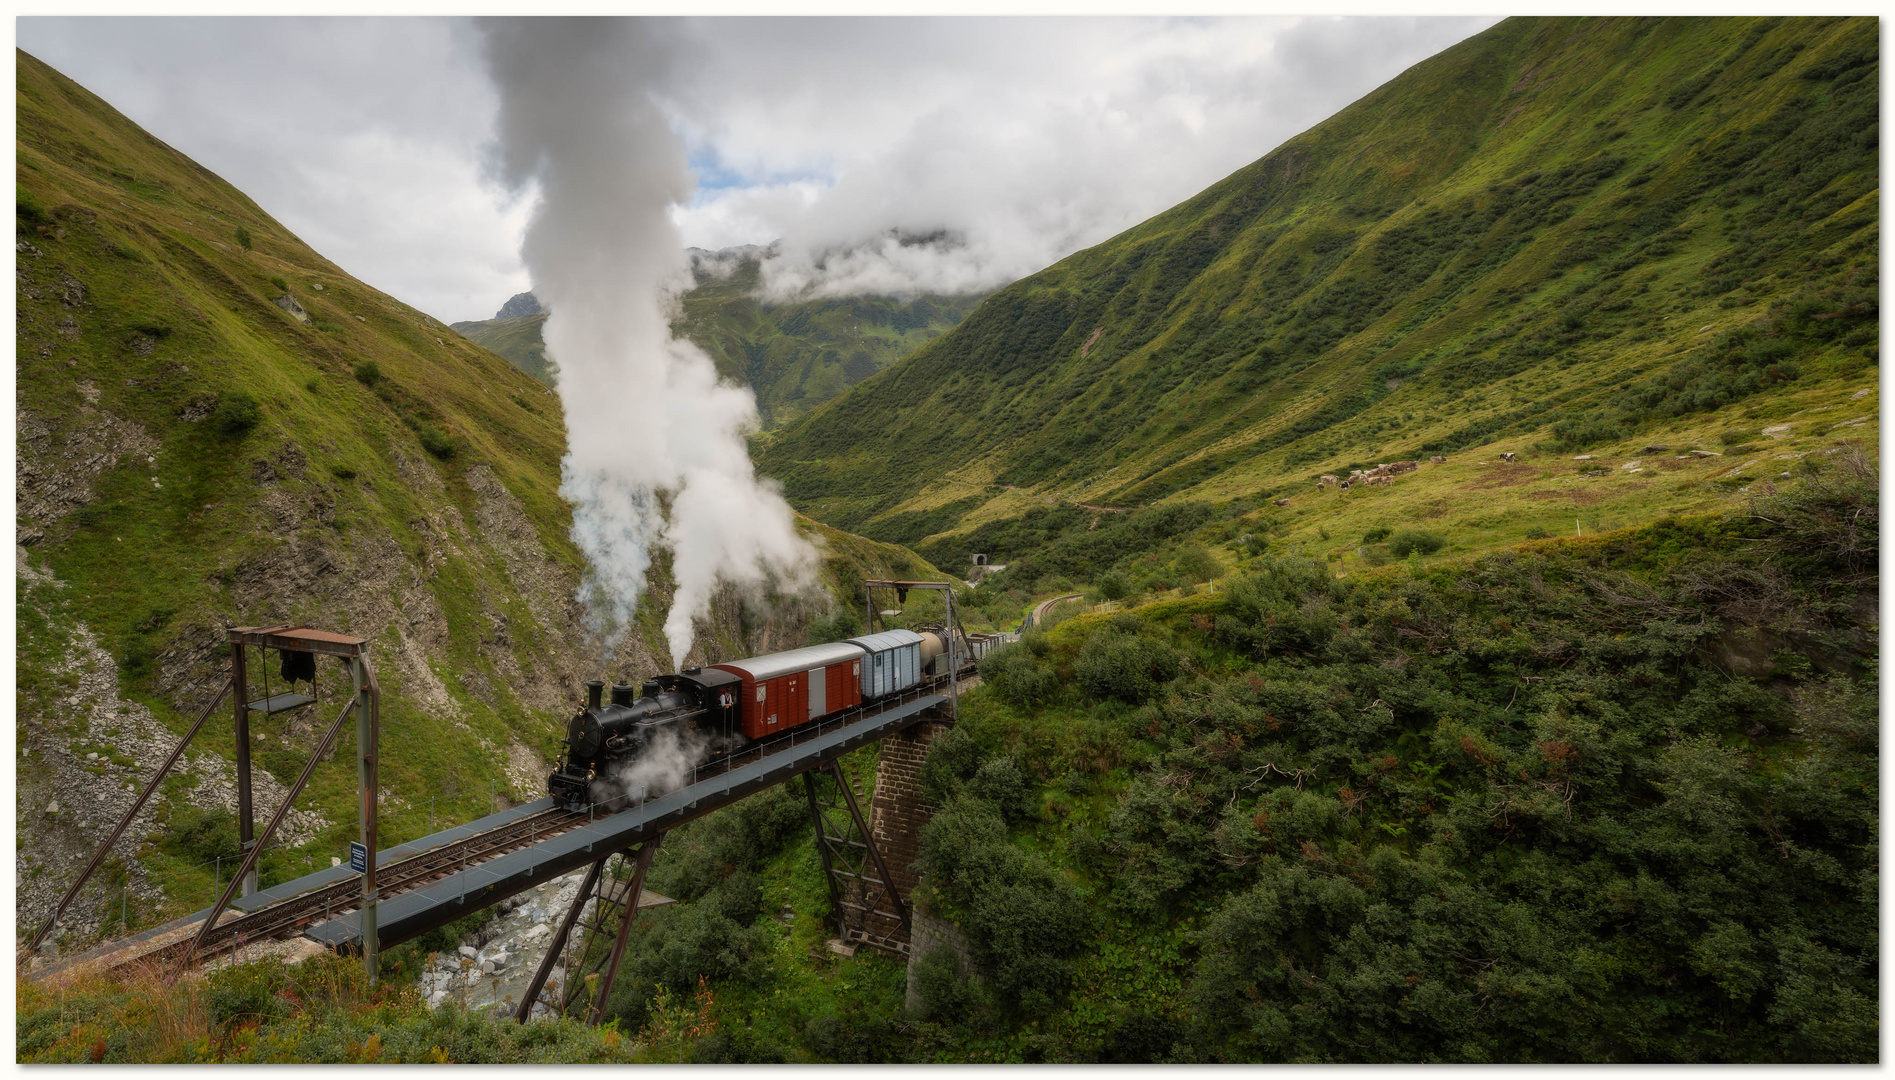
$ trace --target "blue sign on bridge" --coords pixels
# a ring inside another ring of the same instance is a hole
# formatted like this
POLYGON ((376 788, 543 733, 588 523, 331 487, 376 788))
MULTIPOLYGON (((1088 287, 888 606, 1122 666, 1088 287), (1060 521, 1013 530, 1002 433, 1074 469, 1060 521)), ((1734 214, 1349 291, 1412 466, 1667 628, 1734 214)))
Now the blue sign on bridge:
POLYGON ((362 843, 351 841, 350 846, 350 852, 349 865, 351 870, 360 873, 366 873, 368 868, 367 855, 367 848, 362 843))

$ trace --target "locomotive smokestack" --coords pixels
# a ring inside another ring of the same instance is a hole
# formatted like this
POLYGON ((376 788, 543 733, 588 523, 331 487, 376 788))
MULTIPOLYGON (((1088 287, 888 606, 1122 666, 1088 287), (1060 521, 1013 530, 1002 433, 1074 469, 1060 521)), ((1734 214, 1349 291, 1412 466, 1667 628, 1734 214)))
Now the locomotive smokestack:
POLYGON ((598 709, 602 703, 603 681, 594 679, 587 682, 587 708, 598 709))

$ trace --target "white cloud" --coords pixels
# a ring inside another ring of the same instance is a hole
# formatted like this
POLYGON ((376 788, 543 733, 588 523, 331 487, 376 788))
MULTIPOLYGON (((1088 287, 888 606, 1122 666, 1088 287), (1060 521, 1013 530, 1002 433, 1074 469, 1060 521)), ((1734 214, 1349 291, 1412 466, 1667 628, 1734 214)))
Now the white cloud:
POLYGON ((785 174, 823 177, 794 187, 800 199, 764 198, 741 184, 705 193, 676 215, 687 241, 707 247, 737 238, 732 221, 752 230, 749 243, 781 238, 783 257, 768 266, 776 292, 945 291, 1002 285, 1123 230, 1214 183, 1414 63, 1489 24, 1492 19, 1250 19, 800 20, 691 25, 716 43, 672 84, 674 121, 726 170, 765 181, 785 174), (891 230, 912 236, 945 231, 952 243, 921 247, 897 243, 891 230))
POLYGON ((517 199, 510 206, 479 178, 483 147, 491 136, 496 99, 463 23, 442 19, 124 18, 18 18, 18 45, 96 93, 144 128, 234 184, 297 236, 353 275, 445 321, 489 317, 506 297, 529 286, 517 252, 529 207, 517 199))
MULTIPOLYGON (((704 19, 665 24, 675 55, 657 92, 709 186, 671 211, 685 244, 709 248, 783 240, 772 276, 781 286, 895 290, 991 287, 1034 271, 1187 198, 1415 63, 1497 20, 1490 18, 1235 18, 1206 19, 1050 18, 1014 19, 704 19), (892 242, 891 229, 913 236, 944 230, 956 243, 924 249, 892 242)), ((496 104, 467 23, 444 19, 97 19, 20 18, 19 43, 250 194, 283 223, 348 271, 443 319, 484 318, 528 282, 517 252, 529 209, 482 179, 496 104)))

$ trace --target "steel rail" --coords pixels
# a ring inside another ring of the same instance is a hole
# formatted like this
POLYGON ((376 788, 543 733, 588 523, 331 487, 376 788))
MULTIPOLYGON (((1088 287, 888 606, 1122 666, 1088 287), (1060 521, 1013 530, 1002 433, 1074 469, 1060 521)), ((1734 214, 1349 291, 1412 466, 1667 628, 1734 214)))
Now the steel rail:
MULTIPOLYGON (((632 807, 632 801, 622 798, 579 812, 552 808, 378 868, 378 899, 386 899, 428 884, 469 866, 552 839, 588 821, 632 807)), ((360 878, 350 878, 283 900, 221 924, 201 928, 196 939, 178 942, 147 955, 147 959, 178 960, 193 952, 198 960, 219 954, 239 941, 278 937, 310 925, 319 911, 325 920, 360 909, 360 878)), ((927 694, 947 681, 948 675, 926 677, 906 692, 865 704, 815 724, 804 724, 732 754, 725 755, 695 769, 692 783, 710 779, 858 721, 871 711, 880 712, 927 694)))
MULTIPOLYGON (((560 834, 581 822, 585 816, 554 809, 542 812, 379 868, 386 895, 392 895, 430 883, 469 864, 477 863, 560 834), (528 842, 517 843, 524 836, 528 842)), ((360 909, 360 878, 348 879, 287 899, 202 931, 200 942, 179 942, 148 955, 150 959, 182 959, 192 944, 199 959, 220 953, 239 940, 279 937, 310 924, 319 911, 324 919, 360 909)))

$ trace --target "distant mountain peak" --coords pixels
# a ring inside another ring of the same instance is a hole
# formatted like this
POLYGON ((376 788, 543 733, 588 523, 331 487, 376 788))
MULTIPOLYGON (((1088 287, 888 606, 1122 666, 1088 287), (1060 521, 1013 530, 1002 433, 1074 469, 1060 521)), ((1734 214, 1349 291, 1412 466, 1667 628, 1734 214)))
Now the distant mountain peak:
POLYGON ((515 294, 499 309, 494 318, 499 319, 520 318, 543 313, 544 309, 531 291, 515 294))

